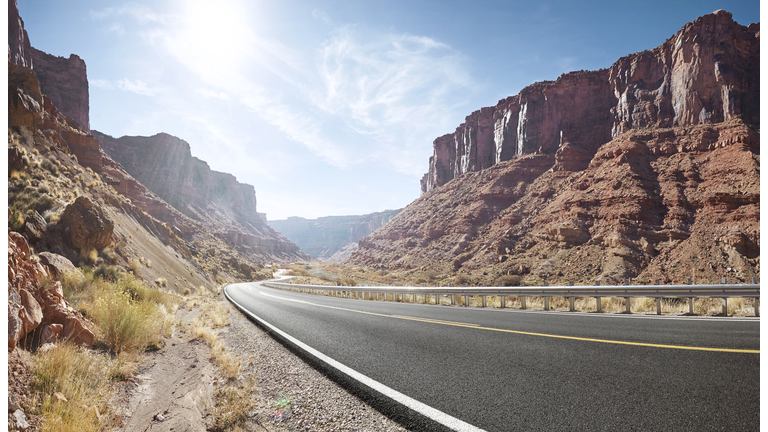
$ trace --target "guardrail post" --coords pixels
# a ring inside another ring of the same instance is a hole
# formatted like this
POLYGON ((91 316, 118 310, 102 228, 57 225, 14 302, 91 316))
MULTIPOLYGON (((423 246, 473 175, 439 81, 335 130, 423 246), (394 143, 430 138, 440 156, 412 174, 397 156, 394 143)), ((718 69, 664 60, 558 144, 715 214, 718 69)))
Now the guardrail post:
POLYGON ((487 307, 487 297, 488 296, 484 295, 480 297, 482 297, 482 307, 487 307))
MULTIPOLYGON (((725 297, 722 298, 723 316, 728 316, 727 307, 727 298, 725 297)), ((721 282, 723 284, 727 284, 727 279, 726 277, 722 277, 721 282)))
POLYGON ((694 300, 693 296, 688 298, 689 302, 689 314, 694 315, 694 300))
MULTIPOLYGON (((759 297, 758 299, 757 297, 753 299, 755 312, 755 316, 758 317, 760 316, 759 311, 759 297)), ((754 281, 754 278, 753 279, 754 281)))
POLYGON ((526 296, 521 296, 521 309, 526 309, 526 296))
POLYGON ((468 307, 469 305, 469 295, 464 295, 464 307, 468 307))
POLYGON ((595 297, 596 301, 596 312, 600 313, 602 312, 601 297, 595 297))
POLYGON ((500 295, 500 308, 505 308, 506 306, 506 295, 500 295))
POLYGON ((549 311, 550 309, 550 304, 549 299, 551 299, 547 296, 545 296, 544 299, 544 309, 545 311, 549 311))
POLYGON ((569 297, 570 312, 575 312, 575 297, 569 297))
POLYGON ((451 301, 451 305, 456 305, 456 296, 454 295, 449 295, 451 301))
POLYGON ((654 300, 656 300, 656 307, 657 311, 656 313, 657 315, 661 315, 662 313, 661 307, 662 308, 661 302, 661 298, 658 297, 654 300))

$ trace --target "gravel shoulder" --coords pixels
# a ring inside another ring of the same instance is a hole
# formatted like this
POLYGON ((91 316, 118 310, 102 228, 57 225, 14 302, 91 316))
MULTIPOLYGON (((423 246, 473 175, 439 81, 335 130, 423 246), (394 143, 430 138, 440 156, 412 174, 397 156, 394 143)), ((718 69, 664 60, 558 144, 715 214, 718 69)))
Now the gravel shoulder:
MULTIPOLYGON (((407 430, 369 406, 310 366, 254 324, 231 305, 229 311, 230 325, 217 329, 218 335, 230 352, 241 359, 241 369, 238 381, 250 383, 252 389, 249 395, 255 403, 244 429, 256 431, 403 431, 407 430)), ((198 307, 188 310, 182 307, 177 313, 178 323, 162 349, 148 354, 133 378, 120 384, 113 402, 114 411, 123 422, 119 430, 164 432, 212 430, 216 390, 224 388, 227 382, 218 369, 207 344, 199 339, 190 340, 189 327, 200 312, 198 307)), ((228 303, 222 293, 212 301, 228 303)))

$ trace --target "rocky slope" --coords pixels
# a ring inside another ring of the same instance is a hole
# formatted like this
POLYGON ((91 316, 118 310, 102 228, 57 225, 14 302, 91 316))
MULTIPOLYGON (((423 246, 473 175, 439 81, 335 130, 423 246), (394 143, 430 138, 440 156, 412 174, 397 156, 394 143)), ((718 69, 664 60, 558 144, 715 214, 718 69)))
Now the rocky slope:
POLYGON ((357 242, 391 220, 401 210, 386 210, 365 215, 349 216, 332 216, 315 219, 307 219, 299 217, 290 217, 285 220, 278 220, 268 221, 269 226, 282 234, 300 247, 302 251, 321 261, 332 262, 340 262, 349 257, 350 253, 356 249, 357 242), (340 250, 345 250, 342 254, 335 256, 340 250))
POLYGON ((276 232, 265 223, 266 215, 258 213, 254 186, 239 183, 233 175, 211 170, 207 163, 192 156, 189 144, 178 138, 162 133, 149 137, 122 137, 117 139, 94 130, 94 135, 99 141, 103 149, 127 171, 142 184, 146 186, 166 202, 189 218, 204 225, 221 239, 267 260, 269 256, 276 255, 299 259, 307 259, 295 244, 276 232))
POLYGON ((552 154, 559 152, 573 170, 584 169, 600 146, 632 128, 686 126, 717 123, 738 118, 755 129, 759 123, 759 23, 744 27, 733 21, 730 13, 720 10, 689 23, 659 47, 621 58, 609 68, 590 72, 582 71, 565 74, 555 81, 536 83, 523 89, 519 94, 500 101, 493 107, 487 107, 470 114, 455 132, 436 138, 428 172, 422 179, 422 191, 427 192, 466 172, 476 172, 501 162, 514 159, 526 154, 552 154))
MULTIPOLYGON (((9 2, 9 90, 8 111, 9 141, 8 157, 9 177, 9 227, 24 234, 36 251, 52 251, 67 257, 75 263, 92 264, 91 250, 105 256, 102 249, 109 249, 117 254, 108 260, 115 265, 127 266, 135 260, 147 261, 151 255, 156 267, 148 266, 141 276, 151 283, 158 277, 167 279, 170 286, 182 291, 187 287, 211 286, 215 280, 232 281, 265 277, 264 263, 306 259, 297 247, 269 229, 259 217, 250 226, 233 222, 222 226, 219 220, 195 220, 179 211, 138 181, 102 150, 98 139, 71 117, 61 112, 38 79, 41 73, 23 65, 35 65, 37 56, 46 57, 31 48, 14 0, 9 2), (78 222, 69 215, 83 212, 97 215, 87 222, 78 222), (98 218, 105 224, 93 224, 98 218), (268 234, 260 236, 259 228, 268 234), (106 233, 107 225, 113 229, 106 233)), ((86 111, 88 106, 87 91, 79 93, 86 111)), ((252 187, 240 195, 249 194, 255 211, 255 198, 252 187)), ((78 88, 80 76, 71 77, 78 88)), ((58 81, 66 76, 53 74, 58 81)), ((204 206, 198 199, 194 204, 204 206)))
POLYGON ((456 133, 437 138, 429 173, 422 182, 424 194, 405 209, 391 223, 360 241, 360 249, 344 264, 409 273, 438 272, 476 283, 494 283, 500 275, 519 274, 529 283, 595 282, 624 283, 629 278, 636 282, 719 282, 721 277, 748 282, 759 273, 760 148, 759 143, 759 24, 743 27, 733 22, 730 13, 719 11, 688 24, 661 47, 622 58, 608 70, 570 73, 553 82, 533 84, 515 96, 472 114, 456 133))

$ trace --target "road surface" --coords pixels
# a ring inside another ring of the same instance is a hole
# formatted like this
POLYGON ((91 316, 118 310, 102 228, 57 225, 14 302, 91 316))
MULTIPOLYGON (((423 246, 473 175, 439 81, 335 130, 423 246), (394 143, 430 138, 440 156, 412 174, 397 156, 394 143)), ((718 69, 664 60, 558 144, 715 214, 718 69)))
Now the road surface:
POLYGON ((488 431, 529 430, 759 430, 759 318, 660 317, 469 308, 344 299, 276 290, 255 283, 230 285, 227 289, 230 298, 263 320, 327 356, 392 389, 466 423, 488 431))

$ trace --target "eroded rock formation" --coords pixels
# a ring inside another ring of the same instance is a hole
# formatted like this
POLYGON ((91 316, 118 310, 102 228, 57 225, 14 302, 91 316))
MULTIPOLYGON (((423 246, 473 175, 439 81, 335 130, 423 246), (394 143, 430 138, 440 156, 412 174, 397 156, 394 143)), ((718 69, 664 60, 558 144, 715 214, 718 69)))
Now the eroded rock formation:
POLYGON ((554 82, 537 83, 492 107, 475 112, 453 133, 436 139, 429 172, 422 181, 423 195, 402 211, 392 222, 359 242, 359 248, 345 264, 408 272, 433 271, 443 274, 463 274, 478 283, 493 283, 500 275, 519 274, 531 283, 604 282, 621 284, 630 279, 636 282, 718 283, 723 276, 734 282, 749 282, 759 274, 760 147, 759 128, 759 23, 744 27, 735 23, 728 12, 718 11, 688 24, 659 48, 622 58, 607 70, 569 73, 554 82))
POLYGON ((545 154, 568 153, 562 157, 569 164, 560 169, 583 170, 600 145, 633 128, 688 126, 717 123, 738 118, 754 128, 759 122, 759 23, 744 27, 733 21, 731 13, 720 10, 685 25, 677 34, 655 49, 634 54, 621 58, 609 68, 590 72, 582 71, 565 74, 555 81, 536 83, 523 89, 519 94, 500 101, 493 107, 484 108, 471 114, 454 132, 435 139, 428 171, 421 181, 422 193, 437 187, 464 173, 479 171, 497 163, 533 153, 545 154))
MULTIPOLYGON (((56 271, 47 265, 32 260, 29 247, 24 237, 17 233, 11 231, 8 235, 8 347, 11 352, 20 341, 27 339, 31 336, 35 339, 26 341, 30 346, 60 340, 90 347, 95 336, 88 327, 92 326, 80 313, 69 306, 63 296, 61 283, 52 279, 56 271)), ((58 257, 57 262, 67 258, 58 257)))
POLYGON ((258 213, 254 186, 237 182, 233 175, 211 170, 206 162, 192 156, 189 144, 179 138, 163 133, 148 137, 123 137, 116 139, 108 135, 94 131, 104 151, 141 184, 147 187, 163 200, 192 220, 203 224, 228 243, 261 254, 288 254, 300 259, 303 255, 297 246, 265 224, 264 215, 258 213))

